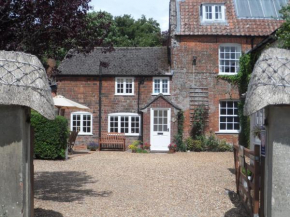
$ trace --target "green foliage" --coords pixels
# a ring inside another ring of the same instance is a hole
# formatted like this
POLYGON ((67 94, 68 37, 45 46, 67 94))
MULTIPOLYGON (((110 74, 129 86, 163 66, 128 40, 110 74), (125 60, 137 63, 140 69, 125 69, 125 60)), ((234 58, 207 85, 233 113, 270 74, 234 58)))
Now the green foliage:
POLYGON ((282 14, 282 19, 286 21, 280 26, 281 27, 277 30, 276 34, 278 41, 280 47, 288 49, 290 48, 290 5, 288 5, 284 7, 280 10, 281 16, 282 14))
POLYGON ((194 141, 194 148, 197 149, 193 151, 202 151, 215 152, 219 152, 232 151, 232 146, 226 143, 226 141, 221 141, 216 138, 214 134, 209 135, 211 136, 204 136, 204 135, 197 137, 199 139, 194 141))
POLYGON ((136 153, 148 153, 148 151, 140 148, 137 148, 136 151, 136 153))
POLYGON ((183 111, 179 111, 177 116, 178 122, 178 131, 176 136, 175 134, 174 140, 177 146, 177 151, 181 151, 184 152, 188 149, 187 148, 184 142, 183 141, 183 130, 184 120, 184 116, 183 111))
POLYGON ((193 123, 192 134, 193 138, 197 138, 195 137, 200 136, 204 133, 205 123, 207 115, 207 110, 206 110, 204 105, 200 105, 194 109, 194 115, 193 113, 194 119, 193 123))
POLYGON ((201 140, 194 140, 193 147, 193 149, 192 150, 196 152, 199 152, 204 151, 204 146, 201 140))
POLYGON ((247 176, 252 176, 252 172, 249 170, 248 169, 246 174, 246 170, 243 166, 242 168, 242 173, 247 176))
POLYGON ((46 159, 52 159, 65 158, 65 150, 67 146, 67 141, 69 133, 68 130, 68 123, 65 117, 61 116, 57 116, 55 120, 49 120, 45 118, 38 113, 32 110, 31 115, 31 124, 34 128, 35 136, 35 142, 34 153, 37 158, 46 159))
POLYGON ((140 19, 136 20, 130 15, 126 15, 113 17, 110 13, 104 12, 93 12, 88 14, 88 22, 90 23, 90 27, 100 26, 102 24, 110 23, 110 25, 106 32, 104 32, 104 29, 96 30, 96 35, 102 35, 106 34, 104 44, 112 44, 116 47, 147 47, 162 46, 162 41, 164 40, 164 36, 161 35, 161 31, 159 25, 156 21, 151 18, 148 19, 143 15, 140 19), (101 13, 106 14, 101 18, 99 18, 99 14, 103 14, 101 13), (99 19, 95 19, 96 16, 99 19))
POLYGON ((219 152, 228 152, 229 150, 229 152, 233 151, 233 147, 230 145, 226 143, 227 142, 223 140, 219 142, 218 149, 219 152))
POLYGON ((184 142, 187 148, 187 150, 193 150, 194 144, 194 140, 190 137, 188 137, 184 142))

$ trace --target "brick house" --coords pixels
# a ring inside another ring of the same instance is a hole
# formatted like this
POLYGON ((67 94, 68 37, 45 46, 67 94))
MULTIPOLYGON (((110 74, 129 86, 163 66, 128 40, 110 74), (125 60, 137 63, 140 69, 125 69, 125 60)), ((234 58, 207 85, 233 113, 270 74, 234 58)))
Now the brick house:
POLYGON ((176 116, 180 108, 172 100, 172 94, 179 93, 173 91, 172 82, 172 74, 169 63, 168 52, 166 47, 158 47, 154 48, 115 48, 115 51, 110 53, 102 53, 101 48, 97 48, 89 54, 69 53, 67 58, 63 61, 59 67, 61 74, 57 76, 58 88, 58 94, 63 95, 68 98, 83 104, 89 107, 90 111, 66 111, 66 116, 69 121, 71 130, 80 130, 77 142, 80 144, 98 140, 99 130, 103 132, 117 132, 126 134, 126 143, 127 147, 133 140, 142 140, 151 144, 153 150, 167 150, 168 146, 173 140, 174 136, 177 132, 177 121, 176 116), (99 127, 99 98, 100 76, 102 81, 101 126, 101 130, 99 127), (105 62, 109 64, 108 68, 100 67, 100 62, 105 62))
POLYGON ((185 111, 186 128, 185 132, 190 133, 191 127, 192 113, 197 106, 203 104, 208 110, 207 129, 207 133, 211 132, 221 139, 225 139, 231 143, 237 143, 239 130, 240 130, 237 105, 240 97, 237 88, 229 83, 217 78, 218 75, 234 75, 238 72, 239 64, 239 58, 241 54, 248 51, 258 44, 280 26, 283 21, 279 19, 278 11, 282 8, 280 4, 285 5, 289 0, 274 1, 228 0, 170 0, 170 30, 171 40, 170 44, 171 56, 171 69, 174 75, 172 79, 179 79, 184 76, 190 84, 186 87, 188 92, 189 103, 181 108, 185 111))
MULTIPOLYGON (((207 133, 211 132, 221 139, 225 139, 230 143, 237 143, 238 135, 240 129, 237 105, 240 97, 237 88, 225 81, 217 79, 217 75, 233 75, 238 72, 240 55, 249 50, 259 43, 280 26, 282 21, 273 18, 278 16, 276 12, 279 5, 275 4, 269 9, 269 5, 262 4, 265 0, 258 1, 226 0, 211 0, 206 3, 202 0, 170 0, 170 40, 169 47, 141 48, 117 48, 111 53, 102 53, 100 48, 96 48, 91 54, 85 54, 69 53, 59 67, 61 74, 57 76, 58 88, 58 94, 88 106, 90 110, 85 112, 81 111, 67 111, 66 116, 70 123, 70 130, 81 129, 77 140, 79 144, 98 140, 99 130, 103 132, 125 132, 127 145, 137 139, 151 143, 152 150, 168 150, 168 145, 177 133, 177 115, 179 111, 183 111, 185 116, 184 127, 184 138, 190 136, 192 129, 193 112, 197 106, 204 105, 208 110, 207 133), (99 97, 100 77, 102 81, 101 130, 99 124, 99 97), (100 61, 110 63, 108 68, 99 68, 100 61), (250 6, 255 2, 257 11, 251 10, 250 6)), ((281 0, 280 4, 287 1, 281 0)))

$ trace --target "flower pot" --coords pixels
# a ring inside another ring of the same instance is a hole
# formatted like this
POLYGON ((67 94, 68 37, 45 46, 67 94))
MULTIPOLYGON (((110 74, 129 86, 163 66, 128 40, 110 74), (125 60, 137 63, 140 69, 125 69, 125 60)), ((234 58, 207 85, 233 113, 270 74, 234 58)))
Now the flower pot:
POLYGON ((169 153, 175 153, 175 150, 173 149, 169 149, 169 153))
POLYGON ((136 150, 132 150, 132 153, 136 153, 136 150))

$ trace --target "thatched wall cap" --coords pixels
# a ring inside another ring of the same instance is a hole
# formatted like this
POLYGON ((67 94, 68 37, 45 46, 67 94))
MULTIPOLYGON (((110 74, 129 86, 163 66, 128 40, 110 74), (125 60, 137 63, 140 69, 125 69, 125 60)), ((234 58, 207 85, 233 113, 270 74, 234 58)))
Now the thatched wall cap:
POLYGON ((5 105, 17 105, 26 106, 31 108, 35 110, 45 117, 49 119, 54 119, 55 116, 54 111, 54 106, 48 81, 47 77, 46 72, 38 58, 32 55, 27 54, 18 52, 0 51, 0 104, 5 105))
POLYGON ((289 50, 274 48, 270 48, 264 51, 256 63, 254 68, 248 88, 244 110, 244 115, 250 115, 265 107, 269 105, 281 105, 290 104, 290 52, 289 50))

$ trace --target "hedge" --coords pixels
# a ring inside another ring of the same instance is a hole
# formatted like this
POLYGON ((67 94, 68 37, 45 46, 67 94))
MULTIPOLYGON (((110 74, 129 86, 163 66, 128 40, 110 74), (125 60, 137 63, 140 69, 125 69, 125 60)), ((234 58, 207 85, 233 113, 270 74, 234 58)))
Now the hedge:
POLYGON ((62 116, 57 116, 55 120, 49 120, 42 116, 38 113, 32 110, 31 115, 31 124, 34 128, 35 141, 34 142, 34 152, 36 158, 45 159, 61 159, 65 158, 65 150, 67 146, 67 139, 69 134, 68 127, 68 123, 66 118, 62 116))

